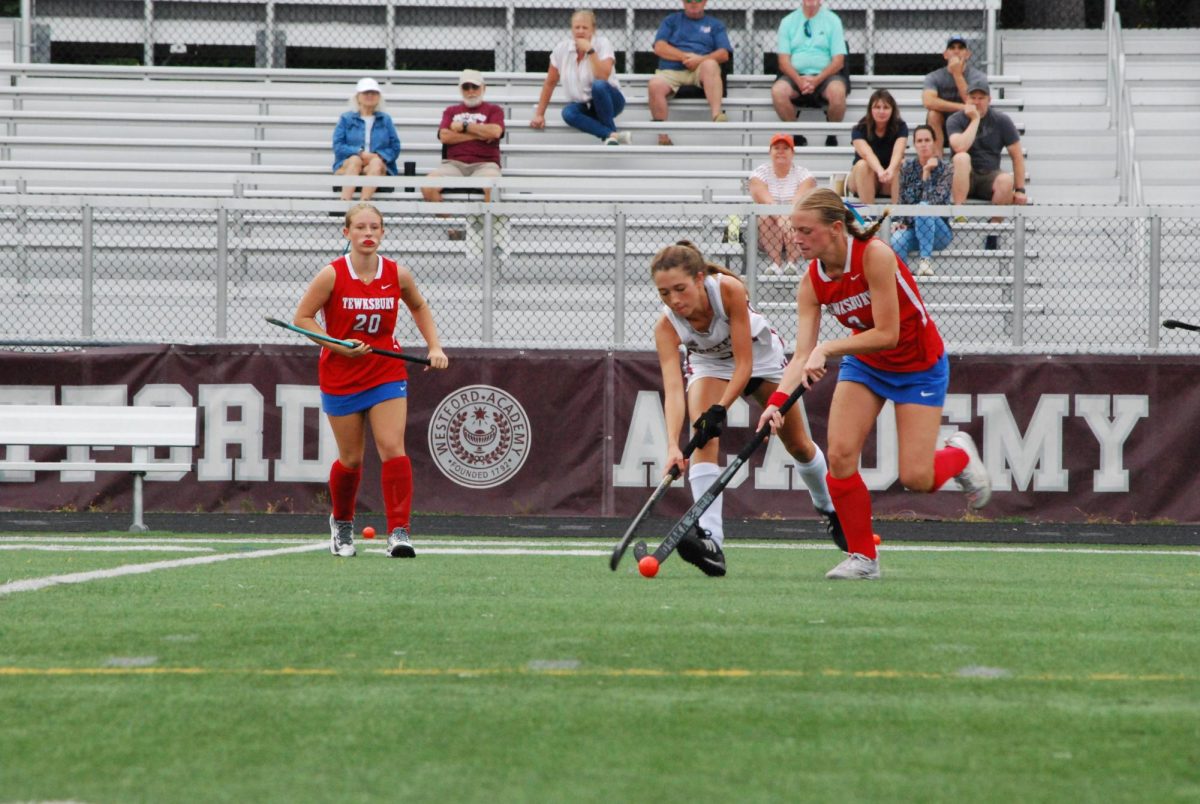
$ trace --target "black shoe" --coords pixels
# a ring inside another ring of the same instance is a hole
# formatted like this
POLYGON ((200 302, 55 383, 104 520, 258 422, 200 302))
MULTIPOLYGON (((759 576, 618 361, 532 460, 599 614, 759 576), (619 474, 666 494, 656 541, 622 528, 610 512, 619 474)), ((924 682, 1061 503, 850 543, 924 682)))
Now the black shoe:
POLYGON ((826 147, 837 147, 839 143, 836 135, 827 135, 825 142, 826 147))
POLYGON ((827 533, 837 547, 844 552, 848 552, 848 546, 838 517, 835 510, 826 511, 816 508, 817 512, 823 520, 827 533))
POLYGON ((807 142, 807 138, 803 135, 796 135, 794 138, 794 142, 797 147, 806 147, 808 143, 807 142))
POLYGON ((985 240, 984 249, 990 251, 998 250, 998 236, 993 234, 985 236, 985 240))
POLYGON ((697 567, 706 575, 712 577, 721 577, 726 575, 726 570, 725 558, 722 550, 711 537, 711 533, 696 526, 695 533, 690 533, 677 545, 677 551, 682 559, 697 567))

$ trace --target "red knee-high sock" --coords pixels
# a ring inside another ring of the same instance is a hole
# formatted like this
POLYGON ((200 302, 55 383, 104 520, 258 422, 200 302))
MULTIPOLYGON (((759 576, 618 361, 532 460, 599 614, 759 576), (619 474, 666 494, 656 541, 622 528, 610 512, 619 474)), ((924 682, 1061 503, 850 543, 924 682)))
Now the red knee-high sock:
POLYGON ((858 553, 871 559, 875 559, 877 554, 874 542, 871 521, 871 504, 870 493, 859 473, 857 472, 848 477, 840 479, 828 474, 826 478, 831 497, 845 536, 849 553, 858 553))
POLYGON ((969 457, 965 451, 953 446, 948 446, 935 452, 934 459, 934 479, 931 491, 937 491, 945 482, 961 473, 969 463, 969 457))
POLYGON ((331 467, 329 479, 329 485, 333 516, 335 520, 350 520, 354 518, 357 493, 362 473, 361 467, 351 470, 335 459, 331 467))
POLYGON ((407 455, 388 460, 382 464, 381 481, 382 493, 385 505, 389 533, 397 527, 410 528, 412 492, 413 488, 411 462, 407 455))

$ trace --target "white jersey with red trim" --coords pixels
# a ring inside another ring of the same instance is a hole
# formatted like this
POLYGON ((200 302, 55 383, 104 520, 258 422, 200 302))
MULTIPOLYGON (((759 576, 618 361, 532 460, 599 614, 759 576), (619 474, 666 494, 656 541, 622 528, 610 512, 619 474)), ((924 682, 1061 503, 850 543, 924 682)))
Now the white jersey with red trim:
MULTIPOLYGON (((708 274, 703 282, 714 315, 706 332, 696 331, 687 320, 664 305, 664 313, 675 330, 686 353, 684 372, 689 384, 698 377, 714 377, 727 380, 733 376, 734 360, 729 317, 721 298, 720 285, 721 281, 739 281, 721 274, 708 274)), ((753 363, 751 376, 772 380, 779 380, 787 363, 782 340, 764 316, 748 304, 753 363)))

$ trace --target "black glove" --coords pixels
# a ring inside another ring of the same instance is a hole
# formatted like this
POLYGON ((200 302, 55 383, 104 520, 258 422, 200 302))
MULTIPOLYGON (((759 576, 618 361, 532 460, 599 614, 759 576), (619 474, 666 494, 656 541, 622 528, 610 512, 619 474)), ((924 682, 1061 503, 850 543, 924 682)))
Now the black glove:
POLYGON ((696 447, 700 448, 711 439, 719 436, 722 431, 722 426, 726 417, 726 409, 721 404, 714 404, 702 414, 693 424, 697 439, 696 447))

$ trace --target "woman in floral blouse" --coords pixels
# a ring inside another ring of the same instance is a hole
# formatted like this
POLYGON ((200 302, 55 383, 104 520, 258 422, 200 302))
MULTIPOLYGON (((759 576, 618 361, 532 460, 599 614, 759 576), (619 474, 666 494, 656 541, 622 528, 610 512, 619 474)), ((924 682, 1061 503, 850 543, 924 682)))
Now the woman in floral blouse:
MULTIPOLYGON (((921 124, 914 129, 914 144, 917 155, 903 163, 900 176, 900 203, 906 205, 926 204, 933 205, 947 205, 951 204, 952 165, 940 157, 935 150, 933 130, 927 125, 921 124)), ((932 276, 934 272, 931 263, 932 252, 948 247, 954 236, 947 217, 919 216, 898 218, 893 225, 891 243, 894 250, 904 259, 913 251, 919 251, 919 261, 914 276, 932 276)))

